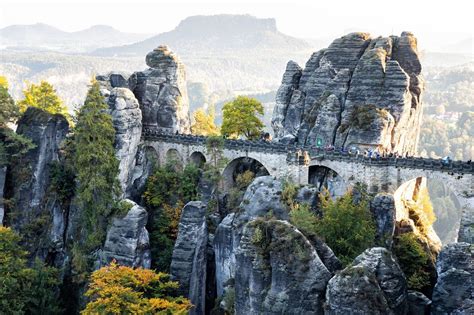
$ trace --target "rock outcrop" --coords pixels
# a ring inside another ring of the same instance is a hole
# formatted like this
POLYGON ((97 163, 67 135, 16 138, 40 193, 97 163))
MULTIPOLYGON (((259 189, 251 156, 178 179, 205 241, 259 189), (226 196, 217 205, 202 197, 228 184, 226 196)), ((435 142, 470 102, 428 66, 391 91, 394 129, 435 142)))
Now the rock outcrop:
POLYGON ((199 201, 191 201, 183 208, 179 225, 179 230, 173 252, 171 265, 170 269, 171 279, 179 282, 179 288, 178 292, 182 295, 188 297, 194 306, 189 314, 204 314, 206 306, 205 304, 206 296, 207 256, 208 234, 206 219, 206 215, 207 205, 199 201))
POLYGON ((393 195, 385 193, 379 193, 373 199, 370 204, 371 211, 373 215, 375 221, 376 227, 376 237, 378 244, 383 244, 386 248, 391 248, 393 239, 394 231, 395 233, 396 215, 395 203, 393 195))
POLYGON ((113 260, 116 260, 118 264, 134 267, 151 268, 151 258, 149 236, 146 226, 148 214, 144 208, 129 200, 124 200, 121 202, 129 204, 131 208, 124 217, 117 217, 113 218, 111 224, 108 229, 107 234, 102 253, 102 264, 105 265, 109 263, 113 260))
POLYGON ((235 293, 235 314, 323 314, 323 305, 326 286, 331 274, 324 265, 311 243, 293 226, 286 221, 257 219, 247 224, 244 229, 236 255, 235 293))
POLYGON ((65 213, 55 195, 50 189, 52 163, 59 160, 61 144, 69 131, 69 125, 66 119, 61 115, 53 115, 37 108, 29 107, 18 122, 17 133, 31 140, 35 147, 22 156, 20 160, 12 165, 7 176, 6 191, 7 198, 14 200, 12 208, 16 212, 8 215, 8 223, 18 231, 26 238, 32 233, 37 233, 34 238, 26 239, 26 246, 32 255, 45 259, 51 252, 61 251, 63 249, 57 247, 59 240, 62 245, 65 225, 65 213))
POLYGON ((357 257, 351 265, 337 274, 329 281, 326 293, 327 314, 406 314, 408 306, 407 303, 407 286, 405 276, 392 255, 387 249, 380 247, 376 247, 367 250, 357 257))
POLYGON ((146 63, 150 68, 144 71, 134 73, 129 80, 129 87, 134 93, 140 104, 143 115, 143 123, 144 127, 152 126, 160 129, 164 132, 175 133, 189 133, 190 129, 189 106, 186 84, 186 78, 184 66, 175 54, 170 51, 167 46, 160 46, 146 55, 146 63))
POLYGON ((426 297, 423 293, 416 291, 409 290, 408 293, 408 315, 429 315, 430 313, 431 300, 426 297))
POLYGON ((473 245, 466 243, 455 243, 444 246, 437 259, 436 267, 438 275, 438 279, 433 291, 431 312, 435 315, 448 314, 470 314, 474 313, 474 249, 473 245))
POLYGON ((403 32, 400 37, 394 36, 373 39, 366 33, 352 33, 335 40, 328 48, 314 53, 303 70, 293 61, 289 62, 282 80, 282 84, 278 90, 272 121, 275 137, 281 141, 288 142, 296 141, 301 144, 314 145, 319 142, 323 145, 370 147, 393 152, 415 154, 417 146, 422 109, 421 96, 423 89, 423 80, 421 76, 421 67, 418 55, 416 39, 411 33, 403 32))
POLYGON ((118 179, 122 190, 122 194, 125 194, 132 180, 132 174, 136 161, 136 157, 139 144, 141 140, 142 126, 142 114, 137 100, 132 92, 126 88, 113 88, 108 97, 108 104, 110 109, 114 127, 116 132, 114 146, 117 158, 119 162, 119 174, 118 179))

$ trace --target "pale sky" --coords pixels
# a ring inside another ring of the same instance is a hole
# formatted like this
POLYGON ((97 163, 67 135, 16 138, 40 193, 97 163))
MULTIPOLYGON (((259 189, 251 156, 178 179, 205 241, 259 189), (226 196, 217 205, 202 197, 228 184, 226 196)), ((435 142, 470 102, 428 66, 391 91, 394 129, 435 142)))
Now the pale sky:
POLYGON ((106 24, 126 32, 148 33, 155 34, 171 30, 183 19, 190 15, 237 14, 249 14, 263 18, 272 17, 276 19, 279 30, 286 34, 302 38, 332 38, 341 36, 352 31, 365 31, 375 35, 399 34, 405 30, 412 31, 418 38, 420 48, 432 48, 453 43, 474 36, 474 5, 472 0, 394 0, 390 1, 370 0, 292 0, 242 0, 238 1, 226 0, 211 1, 121 0, 86 0, 78 1, 72 0, 48 1, 0 0, 0 28, 13 24, 23 24, 46 23, 67 31, 76 31, 98 24, 106 24))

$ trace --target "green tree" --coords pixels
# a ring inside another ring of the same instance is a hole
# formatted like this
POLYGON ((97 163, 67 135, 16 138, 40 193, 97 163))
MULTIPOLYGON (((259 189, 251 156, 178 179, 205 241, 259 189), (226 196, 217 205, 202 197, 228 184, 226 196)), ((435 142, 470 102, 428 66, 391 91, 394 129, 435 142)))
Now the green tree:
POLYGON ((316 234, 323 238, 328 245, 334 252, 344 265, 346 265, 352 262, 355 257, 374 244, 375 236, 375 225, 369 207, 368 199, 364 198, 358 202, 353 201, 353 191, 349 191, 341 197, 333 200, 326 189, 320 196, 323 215, 322 218, 317 220, 316 227, 316 234))
POLYGON ((33 268, 28 268, 26 261, 27 252, 21 248, 19 235, 9 228, 0 226, 0 309, 3 314, 57 314, 60 312, 57 301, 58 284, 59 284, 58 270, 54 268, 45 266, 42 262, 36 261, 33 268))
POLYGON ((49 83, 45 81, 41 81, 39 85, 29 84, 27 88, 23 91, 24 99, 18 102, 18 104, 21 113, 25 112, 28 107, 36 107, 44 110, 52 114, 60 114, 67 118, 70 122, 71 118, 67 108, 63 103, 63 102, 58 96, 53 86, 49 83))
POLYGON ((0 83, 0 167, 7 165, 14 161, 33 147, 32 141, 19 135, 9 128, 9 124, 16 122, 19 115, 19 111, 13 99, 10 95, 7 88, 8 84, 6 78, 1 85, 0 83))
POLYGON ((215 112, 214 108, 209 109, 208 113, 202 108, 198 108, 193 114, 194 122, 191 127, 192 133, 197 135, 210 136, 215 136, 219 135, 219 130, 215 123, 215 112))
POLYGON ((74 163, 78 182, 77 195, 78 203, 82 210, 82 221, 87 237, 86 246, 88 250, 92 250, 102 243, 107 219, 113 212, 115 204, 115 198, 119 192, 119 187, 117 178, 119 171, 118 167, 119 163, 115 156, 114 144, 115 134, 111 116, 107 111, 108 107, 99 89, 99 85, 95 81, 89 90, 85 101, 78 113, 74 136, 74 163))
POLYGON ((188 313, 192 306, 189 300, 181 297, 171 297, 178 287, 178 283, 169 281, 169 275, 162 273, 156 273, 152 270, 140 268, 135 269, 124 266, 118 266, 114 261, 109 265, 93 272, 88 290, 85 294, 90 300, 86 307, 81 313, 85 315, 106 314, 170 314, 183 315, 188 313))
POLYGON ((264 115, 264 110, 263 106, 258 100, 244 96, 239 96, 231 102, 224 104, 223 109, 223 123, 221 129, 221 134, 230 137, 237 137, 242 135, 249 139, 255 139, 259 137, 263 129, 264 125, 257 115, 264 115))

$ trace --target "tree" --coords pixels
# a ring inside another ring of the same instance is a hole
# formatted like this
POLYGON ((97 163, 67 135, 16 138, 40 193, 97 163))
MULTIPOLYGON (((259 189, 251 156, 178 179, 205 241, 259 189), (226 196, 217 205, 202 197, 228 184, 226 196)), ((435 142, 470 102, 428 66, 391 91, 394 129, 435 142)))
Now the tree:
POLYGON ((369 204, 366 198, 362 198, 359 202, 354 202, 352 192, 350 191, 335 200, 331 198, 329 193, 326 189, 320 196, 323 215, 322 218, 317 220, 316 227, 316 234, 324 239, 327 244, 334 252, 344 265, 351 263, 354 258, 366 249, 370 247, 374 244, 375 236, 375 225, 369 208, 369 204))
POLYGON ((219 135, 219 130, 215 123, 215 112, 213 107, 207 113, 203 108, 199 108, 193 113, 194 122, 191 127, 192 133, 197 135, 210 136, 215 136, 219 135))
POLYGON ((2 87, 8 89, 9 86, 7 78, 4 76, 0 76, 0 87, 2 87))
POLYGON ((59 283, 58 270, 54 268, 45 266, 42 262, 37 260, 32 268, 28 268, 26 262, 27 252, 21 248, 19 235, 9 228, 0 226, 0 310, 5 314, 57 314, 60 312, 57 301, 57 286, 59 283))
POLYGON ((82 222, 85 228, 87 239, 88 250, 92 250, 101 244, 104 235, 106 220, 112 214, 115 203, 115 198, 119 192, 119 187, 117 178, 119 171, 119 163, 115 156, 114 144, 115 134, 111 115, 107 113, 108 107, 99 89, 99 84, 95 81, 89 90, 85 101, 78 113, 74 136, 74 164, 77 176, 78 184, 76 195, 83 214, 82 222))
POLYGON ((224 136, 233 137, 244 136, 248 139, 255 139, 259 137, 263 129, 264 125, 257 115, 264 115, 264 110, 263 106, 258 100, 244 96, 239 96, 231 102, 224 104, 223 109, 223 123, 221 128, 221 132, 224 136))
POLYGON ((135 269, 124 266, 120 266, 113 262, 109 265, 93 272, 88 290, 85 294, 90 300, 86 307, 81 313, 85 315, 94 314, 185 314, 190 310, 192 305, 189 300, 181 297, 174 297, 170 296, 178 287, 178 283, 169 281, 169 275, 162 273, 156 273, 152 270, 140 268, 135 269))
POLYGON ((23 90, 24 99, 18 102, 18 105, 21 113, 25 112, 28 107, 36 107, 44 110, 52 114, 60 114, 67 118, 70 122, 71 118, 65 105, 64 105, 62 100, 58 97, 54 88, 51 84, 45 81, 41 81, 39 85, 31 84, 28 85, 27 89, 23 90))
POLYGON ((34 146, 30 140, 19 135, 9 128, 9 124, 16 122, 19 115, 19 111, 13 99, 10 95, 7 88, 8 83, 4 77, 0 77, 0 88, 0 167, 10 164, 11 162, 34 147, 34 146))

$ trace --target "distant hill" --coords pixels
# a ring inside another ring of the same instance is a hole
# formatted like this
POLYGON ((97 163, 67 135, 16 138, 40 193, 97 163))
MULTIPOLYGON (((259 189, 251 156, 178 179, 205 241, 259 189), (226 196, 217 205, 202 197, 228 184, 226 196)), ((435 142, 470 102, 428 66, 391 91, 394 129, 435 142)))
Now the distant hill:
POLYGON ((216 15, 212 16, 191 16, 180 22, 174 30, 157 35, 135 44, 99 49, 93 53, 97 55, 111 56, 144 55, 161 44, 166 44, 180 55, 195 53, 212 53, 247 50, 275 50, 279 51, 302 50, 311 48, 310 44, 303 40, 286 35, 277 30, 275 19, 261 19, 248 15, 216 15))
POLYGON ((112 27, 104 25, 96 25, 84 30, 73 32, 66 32, 46 24, 39 23, 30 25, 13 25, 0 29, 0 48, 4 48, 33 51, 36 50, 46 50, 68 52, 84 52, 94 50, 100 47, 104 47, 127 44, 139 41, 150 36, 149 34, 136 34, 120 32, 112 27))

